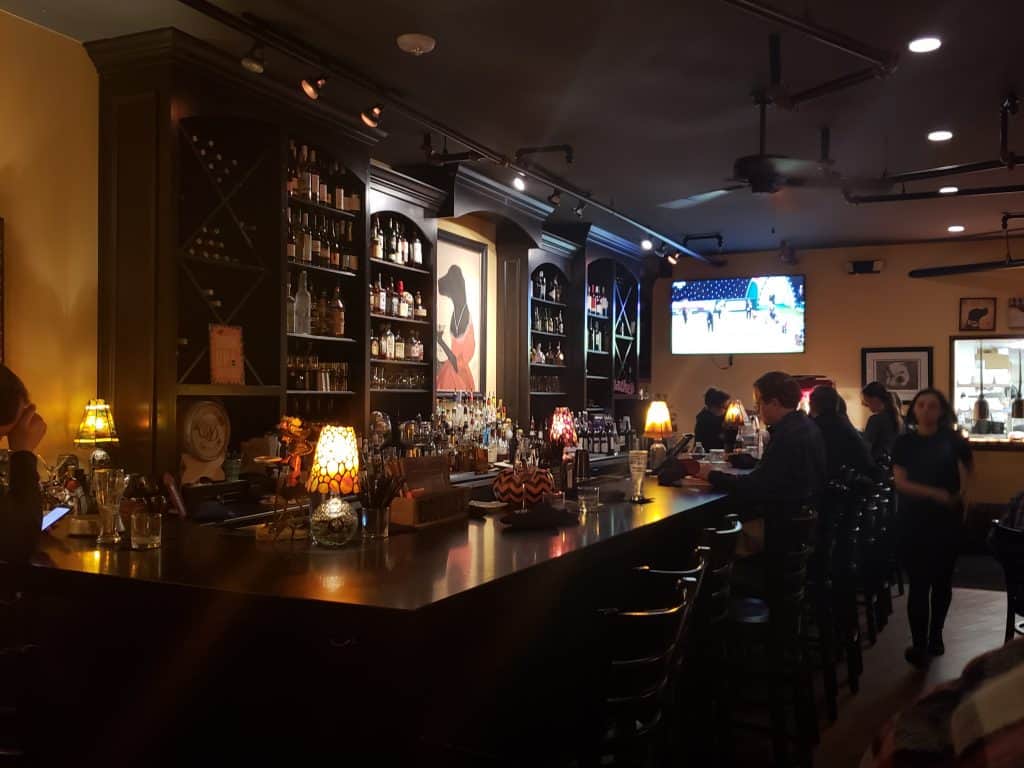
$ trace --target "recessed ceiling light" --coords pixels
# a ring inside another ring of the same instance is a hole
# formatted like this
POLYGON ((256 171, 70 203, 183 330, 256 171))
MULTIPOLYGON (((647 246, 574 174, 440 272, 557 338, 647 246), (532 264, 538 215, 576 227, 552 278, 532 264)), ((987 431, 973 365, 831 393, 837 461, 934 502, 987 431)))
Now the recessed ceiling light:
POLYGON ((640 242, 641 248, 645 251, 650 251, 653 247, 653 243, 649 238, 645 238, 640 242))
POLYGON ((519 191, 524 191, 526 188, 526 184, 524 178, 520 175, 516 175, 513 180, 513 186, 519 191))
POLYGON ((940 194, 956 194, 959 190, 957 186, 943 186, 938 190, 940 194))
POLYGON ((916 53, 925 53, 932 52, 941 47, 941 40, 937 37, 932 37, 923 37, 912 40, 908 45, 910 51, 916 53))
POLYGON ((953 233, 960 233, 965 231, 965 227, 962 225, 950 225, 947 229, 948 232, 953 233))
POLYGON ((420 33, 406 33, 396 36, 396 43, 399 49, 406 53, 416 56, 420 56, 432 52, 436 46, 436 39, 429 35, 420 33))
POLYGON ((927 138, 933 142, 942 142, 951 140, 953 137, 953 133, 949 130, 943 129, 929 132, 927 138))

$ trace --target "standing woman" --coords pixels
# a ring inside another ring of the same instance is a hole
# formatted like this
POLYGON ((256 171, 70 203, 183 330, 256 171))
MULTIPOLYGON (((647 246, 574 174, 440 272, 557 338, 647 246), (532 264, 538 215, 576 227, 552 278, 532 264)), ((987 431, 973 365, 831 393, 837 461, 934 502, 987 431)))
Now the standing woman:
POLYGON ((863 435, 870 448, 872 457, 876 461, 886 456, 891 456, 896 441, 903 428, 903 421, 900 410, 900 404, 898 396, 891 392, 881 382, 875 381, 865 386, 862 391, 862 404, 870 410, 872 415, 868 419, 863 435))
POLYGON ((908 431, 897 439, 893 452, 893 467, 895 487, 899 495, 898 522, 900 552, 908 575, 908 613, 913 645, 904 652, 907 661, 918 668, 926 665, 930 657, 944 654, 942 631, 952 596, 952 580, 964 512, 964 496, 973 459, 969 444, 953 427, 953 412, 946 397, 937 390, 929 388, 919 392, 911 403, 907 419, 908 431))

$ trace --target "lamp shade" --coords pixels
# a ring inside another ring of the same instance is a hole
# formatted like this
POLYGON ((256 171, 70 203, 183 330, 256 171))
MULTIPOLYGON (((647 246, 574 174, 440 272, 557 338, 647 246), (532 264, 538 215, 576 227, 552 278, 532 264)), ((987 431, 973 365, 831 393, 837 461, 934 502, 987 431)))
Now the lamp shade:
POLYGON ((110 405, 102 399, 90 399, 86 405, 74 442, 77 446, 108 445, 118 445, 119 441, 110 405))
POLYGON ((552 416, 549 437, 552 444, 564 447, 574 447, 577 443, 577 434, 575 428, 573 415, 568 407, 556 407, 552 416))
POLYGON ((724 425, 731 427, 741 427, 745 425, 747 421, 747 415, 741 400, 732 400, 727 407, 724 417, 724 425))
POLYGON ((359 492, 359 456, 358 445, 354 428, 326 425, 321 431, 316 448, 312 467, 309 474, 306 486, 310 493, 347 495, 359 492))
POLYGON ((651 402, 647 412, 644 434, 644 437, 648 438, 661 439, 670 434, 674 431, 672 425, 668 406, 665 401, 656 400, 651 402))

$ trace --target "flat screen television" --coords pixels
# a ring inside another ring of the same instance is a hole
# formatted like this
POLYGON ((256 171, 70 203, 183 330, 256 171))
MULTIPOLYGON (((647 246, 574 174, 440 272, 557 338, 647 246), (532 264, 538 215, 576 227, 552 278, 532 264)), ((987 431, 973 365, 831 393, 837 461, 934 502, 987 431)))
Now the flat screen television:
POLYGON ((804 352, 805 338, 804 275, 767 275, 763 276, 685 281, 673 281, 671 292, 671 352, 677 355, 799 353, 804 352))

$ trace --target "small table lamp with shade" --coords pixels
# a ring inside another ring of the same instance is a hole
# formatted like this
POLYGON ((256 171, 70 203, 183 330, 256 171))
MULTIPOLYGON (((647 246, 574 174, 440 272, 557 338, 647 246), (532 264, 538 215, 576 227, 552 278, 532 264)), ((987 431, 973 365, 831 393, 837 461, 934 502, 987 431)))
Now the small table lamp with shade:
POLYGON ((573 460, 572 454, 567 460, 565 449, 576 447, 578 440, 573 414, 568 407, 561 406, 555 408, 553 412, 548 436, 551 449, 551 465, 558 468, 559 484, 562 490, 569 490, 575 485, 575 479, 565 463, 573 460))
MULTIPOLYGON (((75 437, 73 441, 77 447, 93 447, 89 462, 90 469, 89 484, 93 483, 95 470, 112 467, 112 460, 105 447, 118 446, 119 440, 110 405, 102 399, 90 399, 86 406, 75 437)), ((100 531, 100 517, 96 512, 95 501, 90 506, 87 502, 83 496, 68 519, 68 533, 72 536, 95 537, 100 531)), ((89 493, 93 492, 90 486, 89 493)))
POLYGON ((747 415, 741 400, 735 399, 728 404, 723 420, 723 437, 724 447, 727 452, 732 453, 735 449, 738 435, 740 431, 747 423, 747 415))
POLYGON ((306 488, 310 493, 319 494, 320 504, 310 506, 310 533, 314 543, 321 546, 334 547, 342 546, 354 537, 358 529, 358 516, 354 508, 342 496, 359 492, 359 455, 357 439, 353 427, 325 425, 322 429, 316 446, 313 463, 308 476, 306 488))
POLYGON ((674 432, 667 403, 662 400, 653 400, 648 408, 645 422, 644 437, 654 440, 648 451, 648 463, 650 467, 658 467, 665 460, 667 453, 667 448, 664 442, 664 437, 674 432))

